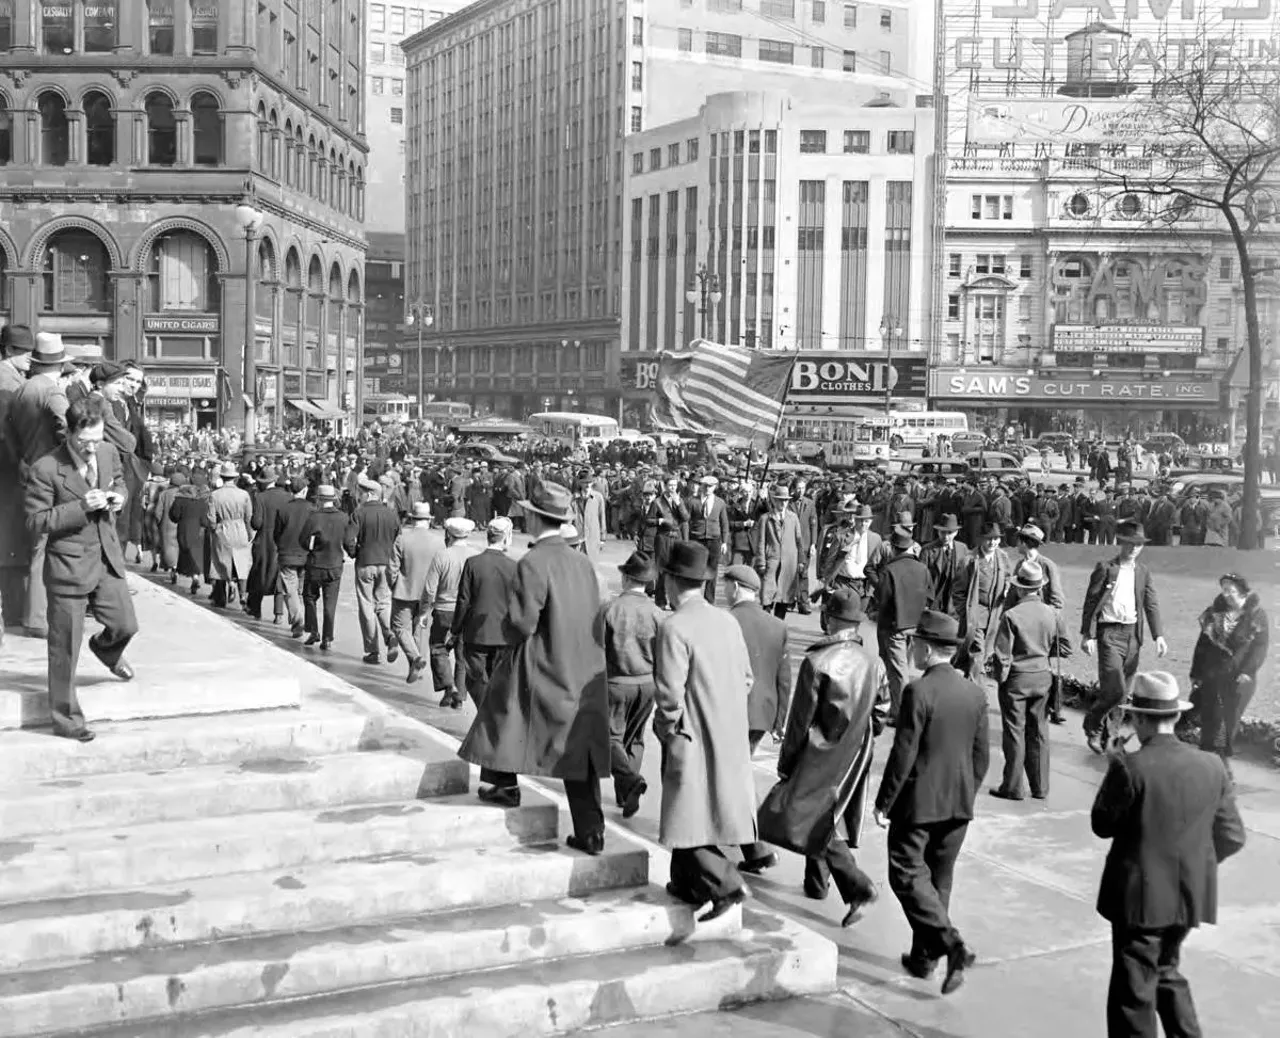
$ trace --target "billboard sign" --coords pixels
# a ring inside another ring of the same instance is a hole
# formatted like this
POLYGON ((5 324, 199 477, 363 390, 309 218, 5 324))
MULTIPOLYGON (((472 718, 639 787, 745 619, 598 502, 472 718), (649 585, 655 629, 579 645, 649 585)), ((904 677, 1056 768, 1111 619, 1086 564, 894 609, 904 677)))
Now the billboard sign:
POLYGON ((1205 329, 1197 326, 1176 326, 1115 324, 1095 326, 1058 324, 1053 327, 1052 341, 1054 350, 1060 352, 1128 352, 1132 353, 1169 352, 1200 353, 1204 343, 1205 329))
POLYGON ((1028 375, 1025 370, 960 370, 935 369, 931 374, 931 395, 938 400, 988 402, 999 405, 1021 401, 1060 402, 1061 406, 1084 406, 1094 403, 1128 404, 1148 402, 1169 405, 1216 405, 1220 398, 1220 382, 1216 379, 1198 379, 1188 376, 1148 379, 1138 375, 1105 374, 1098 378, 1056 377, 1042 374, 1028 375))

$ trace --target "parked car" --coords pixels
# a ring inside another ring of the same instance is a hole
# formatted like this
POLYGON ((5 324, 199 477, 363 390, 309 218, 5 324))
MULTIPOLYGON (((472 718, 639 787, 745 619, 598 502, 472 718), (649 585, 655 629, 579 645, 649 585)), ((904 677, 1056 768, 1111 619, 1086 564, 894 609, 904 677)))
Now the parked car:
POLYGON ((963 458, 971 475, 1002 477, 1007 476, 1026 476, 1026 471, 1020 459, 1007 452, 985 450, 968 454, 963 458))
MULTIPOLYGON (((1229 498, 1242 489, 1244 482, 1243 474, 1218 471, 1201 471, 1175 477, 1170 486, 1171 497, 1177 504, 1181 504, 1192 488, 1198 488, 1204 497, 1214 490, 1223 490, 1229 498)), ((1268 530, 1274 531, 1280 523, 1280 486, 1263 485, 1258 488, 1264 527, 1268 530)))
POLYGON ((958 459, 939 459, 929 458, 905 463, 902 470, 909 474, 920 478, 927 477, 962 480, 970 474, 970 469, 965 461, 958 459))
POLYGON ((1075 439, 1070 433, 1062 432, 1047 432, 1039 435, 1034 442, 1035 450, 1042 450, 1047 447, 1050 451, 1061 453, 1066 446, 1075 444, 1075 439))
POLYGON ((518 459, 501 451, 492 444, 479 442, 461 444, 452 455, 452 459, 473 464, 481 462, 512 465, 517 463, 518 459))

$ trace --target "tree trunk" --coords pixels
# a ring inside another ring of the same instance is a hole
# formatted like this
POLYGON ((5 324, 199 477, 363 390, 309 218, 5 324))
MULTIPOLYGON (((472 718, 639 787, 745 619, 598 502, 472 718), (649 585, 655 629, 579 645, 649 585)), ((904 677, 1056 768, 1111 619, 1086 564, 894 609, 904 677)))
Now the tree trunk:
POLYGON ((1262 340, 1259 324, 1256 289, 1256 275, 1251 265, 1247 238, 1232 213, 1227 213, 1233 234, 1242 270, 1247 337, 1247 357, 1249 365, 1249 378, 1246 400, 1246 429, 1244 449, 1244 485, 1238 547, 1246 551, 1260 547, 1259 515, 1260 511, 1261 431, 1264 376, 1262 340))

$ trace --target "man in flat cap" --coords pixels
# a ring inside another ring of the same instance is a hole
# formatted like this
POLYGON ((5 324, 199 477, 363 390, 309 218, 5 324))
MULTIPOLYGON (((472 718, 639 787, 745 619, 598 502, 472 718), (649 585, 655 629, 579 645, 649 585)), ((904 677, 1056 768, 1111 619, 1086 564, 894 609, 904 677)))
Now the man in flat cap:
POLYGON ((376 480, 362 473, 356 480, 361 501, 352 514, 344 538, 344 550, 354 560, 357 606, 366 664, 378 664, 382 661, 379 638, 386 649, 388 663, 394 663, 400 649, 391 632, 392 591, 388 568, 400 528, 399 516, 383 499, 383 486, 376 480))
POLYGON ((8 418, 12 404, 28 375, 36 337, 26 325, 7 325, 0 329, 0 485, 5 491, 0 497, 0 616, 0 643, 3 639, 3 627, 22 625, 25 607, 28 549, 22 494, 16 491, 22 485, 17 445, 9 441, 8 418))
POLYGON ((509 554, 513 537, 513 522, 503 514, 489 520, 486 529, 486 549, 467 558, 463 563, 449 636, 460 648, 465 674, 466 689, 474 704, 478 705, 484 695, 499 655, 506 642, 504 630, 508 600, 515 576, 516 564, 509 554))
POLYGON ((476 526, 471 519, 455 515, 444 522, 445 546, 432 559, 428 568, 423 596, 422 619, 430 619, 429 639, 431 667, 436 691, 441 692, 440 706, 460 709, 463 701, 457 686, 457 671, 462 669, 455 657, 461 649, 455 645, 452 629, 463 568, 467 560, 477 552, 467 541, 476 526))

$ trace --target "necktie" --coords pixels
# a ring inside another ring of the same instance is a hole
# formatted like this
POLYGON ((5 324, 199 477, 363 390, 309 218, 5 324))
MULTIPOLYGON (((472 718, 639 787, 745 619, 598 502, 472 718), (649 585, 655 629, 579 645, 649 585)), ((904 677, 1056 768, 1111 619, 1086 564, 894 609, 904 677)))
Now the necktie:
POLYGON ((97 467, 96 452, 89 455, 86 462, 86 475, 85 477, 90 489, 96 489, 98 484, 98 468, 97 467))

